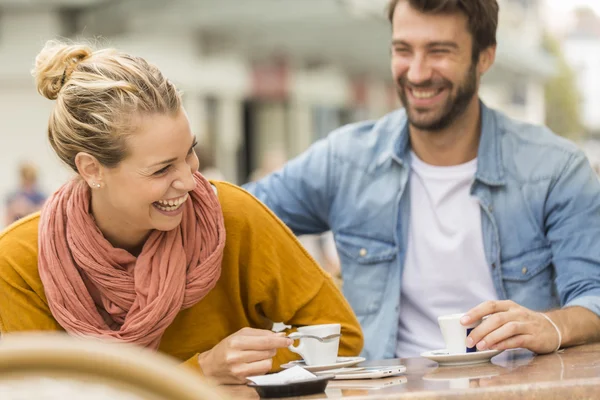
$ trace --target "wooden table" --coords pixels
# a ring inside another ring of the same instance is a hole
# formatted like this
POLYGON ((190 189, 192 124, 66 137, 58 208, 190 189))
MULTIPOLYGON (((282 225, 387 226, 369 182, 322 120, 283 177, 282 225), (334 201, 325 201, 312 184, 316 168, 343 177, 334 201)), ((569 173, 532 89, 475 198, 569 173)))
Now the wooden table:
MULTIPOLYGON (((293 399, 325 399, 350 398, 354 400, 369 399, 505 399, 600 399, 600 343, 570 348, 560 352, 541 356, 537 356, 526 350, 513 350, 502 353, 492 359, 492 363, 458 367, 440 367, 436 363, 424 358, 413 358, 366 362, 360 365, 395 365, 399 363, 407 366, 407 372, 404 376, 375 380, 339 381, 330 381, 325 393, 293 399)), ((235 399, 256 400, 260 398, 253 389, 246 386, 225 386, 224 389, 235 399)))

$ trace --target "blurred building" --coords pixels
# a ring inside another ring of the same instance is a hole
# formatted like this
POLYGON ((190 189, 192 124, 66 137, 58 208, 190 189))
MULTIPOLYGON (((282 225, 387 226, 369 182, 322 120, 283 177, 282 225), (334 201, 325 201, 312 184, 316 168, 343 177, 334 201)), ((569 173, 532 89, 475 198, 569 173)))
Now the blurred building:
POLYGON ((590 9, 582 9, 575 12, 575 24, 563 41, 565 55, 576 75, 578 87, 581 95, 581 106, 583 123, 586 129, 596 140, 600 139, 600 18, 590 9))
MULTIPOLYGON (((246 181, 273 149, 284 151, 287 158, 294 156, 336 127, 359 119, 376 118, 399 106, 389 70, 390 27, 384 16, 385 0, 109 0, 0 0, 0 150, 5 167, 0 172, 0 197, 16 183, 9 173, 20 159, 32 158, 41 167, 47 188, 52 191, 70 175, 50 151, 45 134, 48 116, 53 103, 37 94, 29 73, 35 56, 47 39, 59 36, 74 38, 94 38, 100 46, 114 46, 145 57, 159 66, 184 92, 184 104, 202 146, 214 154, 215 165, 228 180, 238 183, 246 181)), ((495 67, 485 76, 481 92, 484 101, 516 118, 540 123, 544 121, 543 82, 553 72, 552 61, 542 53, 540 45, 542 28, 538 0, 500 0, 501 10, 498 53, 495 67)))
POLYGON ((542 10, 543 4, 541 0, 498 0, 500 7, 500 16, 497 39, 498 45, 495 65, 484 78, 480 96, 491 106, 501 110, 511 117, 528 122, 543 124, 545 120, 545 111, 544 88, 545 81, 555 73, 555 66, 554 61, 542 48, 544 26, 542 16, 542 10))

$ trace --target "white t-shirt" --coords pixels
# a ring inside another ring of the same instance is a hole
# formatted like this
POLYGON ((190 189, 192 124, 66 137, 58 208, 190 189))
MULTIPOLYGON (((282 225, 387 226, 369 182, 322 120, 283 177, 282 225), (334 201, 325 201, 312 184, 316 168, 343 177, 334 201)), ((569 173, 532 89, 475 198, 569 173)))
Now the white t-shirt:
POLYGON ((461 165, 446 167, 433 166, 425 163, 413 153, 410 183, 411 208, 407 251, 402 280, 397 356, 404 357, 418 356, 423 351, 443 349, 444 344, 437 320, 437 316, 464 312, 484 301, 498 299, 494 288, 490 269, 486 261, 483 244, 480 206, 478 200, 469 193, 474 179, 477 163, 476 159, 461 165))

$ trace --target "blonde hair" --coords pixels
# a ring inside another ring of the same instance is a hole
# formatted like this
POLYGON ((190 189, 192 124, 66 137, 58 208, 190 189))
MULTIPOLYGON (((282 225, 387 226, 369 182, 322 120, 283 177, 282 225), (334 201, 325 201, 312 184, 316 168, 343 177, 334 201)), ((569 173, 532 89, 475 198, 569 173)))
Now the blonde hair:
POLYGON ((36 166, 31 163, 27 162, 22 162, 19 167, 19 174, 22 182, 30 184, 34 184, 37 180, 37 170, 36 166))
POLYGON ((85 44, 69 44, 58 41, 49 41, 36 58, 33 74, 38 91, 48 99, 57 101, 49 119, 48 132, 49 141, 59 157, 76 172, 75 156, 80 152, 85 152, 93 156, 105 167, 116 167, 128 154, 125 138, 134 131, 132 118, 141 114, 175 114, 181 109, 181 94, 173 84, 162 75, 158 68, 142 58, 123 53, 113 49, 94 50, 85 44))

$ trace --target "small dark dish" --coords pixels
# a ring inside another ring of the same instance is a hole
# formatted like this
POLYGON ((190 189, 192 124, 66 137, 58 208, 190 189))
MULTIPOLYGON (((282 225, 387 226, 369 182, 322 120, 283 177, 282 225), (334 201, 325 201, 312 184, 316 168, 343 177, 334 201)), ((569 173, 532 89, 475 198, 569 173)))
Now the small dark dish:
POLYGON ((327 386, 328 381, 332 379, 335 375, 326 375, 305 380, 278 385, 258 385, 253 383, 249 383, 248 386, 254 388, 261 398, 275 398, 310 395, 324 392, 327 386))

